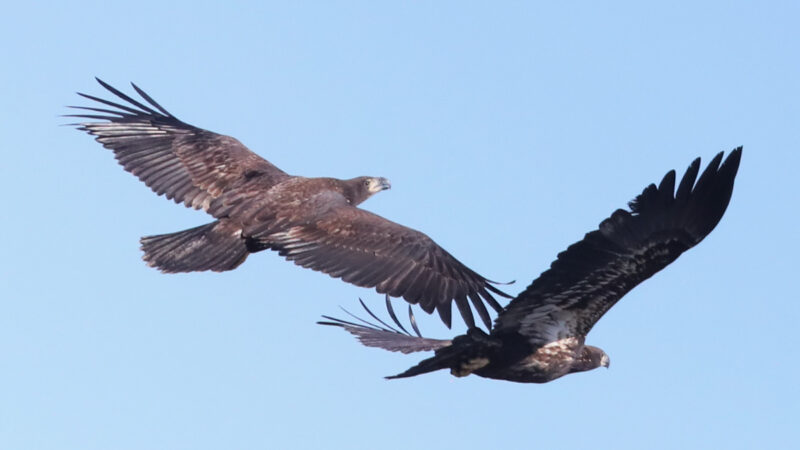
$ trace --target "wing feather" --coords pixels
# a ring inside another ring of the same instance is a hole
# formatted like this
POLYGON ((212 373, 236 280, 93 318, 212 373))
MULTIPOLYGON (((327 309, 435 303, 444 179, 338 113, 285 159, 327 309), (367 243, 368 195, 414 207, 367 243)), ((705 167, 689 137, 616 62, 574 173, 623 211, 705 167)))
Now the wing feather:
POLYGON ((667 173, 658 186, 650 185, 629 204, 631 211, 617 210, 595 230, 560 254, 550 267, 524 291, 516 297, 496 319, 494 332, 516 331, 526 336, 532 342, 543 343, 549 340, 566 337, 563 333, 574 336, 585 336, 593 326, 616 302, 637 285, 662 269, 705 238, 720 221, 729 203, 741 156, 741 147, 732 151, 721 166, 722 153, 715 156, 695 184, 700 164, 699 158, 692 162, 675 191, 675 171, 667 173))
POLYGON ((171 114, 137 86, 132 86, 145 102, 140 102, 101 80, 97 80, 102 86, 127 104, 122 104, 91 95, 79 93, 82 97, 107 106, 113 109, 83 106, 71 107, 83 111, 88 111, 101 114, 78 113, 68 116, 101 121, 78 124, 78 128, 96 137, 97 141, 112 151, 120 164, 158 194, 193 208, 204 208, 213 215, 221 216, 208 199, 215 199, 234 192, 255 186, 262 190, 291 177, 248 149, 236 139, 198 128, 181 121, 171 114))
POLYGON ((350 313, 346 310, 344 311, 359 323, 340 319, 329 316, 321 316, 327 321, 319 321, 318 324, 340 327, 357 337, 364 346, 376 347, 395 352, 408 353, 424 351, 432 351, 450 345, 450 340, 433 339, 422 337, 416 324, 416 320, 409 305, 409 319, 416 336, 410 334, 397 318, 388 296, 386 296, 386 302, 387 310, 392 320, 399 329, 389 325, 377 316, 360 300, 362 306, 370 316, 378 322, 377 324, 363 319, 350 313))
MULTIPOLYGON (((331 194, 325 194, 318 201, 323 212, 318 214, 311 201, 307 206, 307 210, 301 214, 296 211, 292 221, 300 224, 276 233, 260 234, 261 230, 273 229, 259 222, 244 231, 246 235, 301 266, 326 273, 358 286, 374 288, 380 293, 403 298, 411 304, 417 304, 429 314, 438 309, 444 322, 450 327, 450 303, 456 301, 466 324, 473 328, 474 321, 467 297, 472 299, 473 305, 486 326, 491 327, 491 319, 484 302, 499 312, 501 308, 489 292, 508 296, 492 286, 491 282, 465 266, 423 233, 395 223, 374 214, 349 205, 343 199, 336 205, 331 194)), ((266 219, 274 222, 273 216, 266 219)))

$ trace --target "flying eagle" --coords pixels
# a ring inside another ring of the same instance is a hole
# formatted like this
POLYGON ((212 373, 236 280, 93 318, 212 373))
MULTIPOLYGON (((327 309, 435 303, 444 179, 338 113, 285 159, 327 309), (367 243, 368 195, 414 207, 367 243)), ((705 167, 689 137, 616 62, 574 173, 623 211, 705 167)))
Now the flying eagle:
POLYGON ((582 239, 561 252, 548 270, 535 280, 500 312, 489 335, 475 326, 452 340, 427 339, 421 336, 409 308, 409 315, 416 335, 409 334, 399 323, 387 296, 388 313, 401 330, 391 327, 367 310, 382 326, 359 319, 359 323, 323 316, 327 321, 319 324, 339 326, 356 336, 364 345, 402 352, 435 351, 435 355, 402 373, 386 378, 404 378, 448 368, 455 377, 475 374, 482 377, 528 383, 544 383, 568 374, 609 366, 609 357, 602 349, 585 344, 585 337, 600 318, 630 290, 674 261, 684 252, 704 239, 718 224, 729 203, 742 152, 740 147, 731 152, 722 165, 722 152, 715 156, 697 180, 700 158, 691 163, 675 191, 676 171, 668 172, 658 186, 651 184, 629 204, 630 211, 618 210, 582 239))
POLYGON ((470 302, 488 329, 492 323, 484 302, 497 311, 503 309, 491 293, 510 298, 488 280, 467 267, 421 232, 395 223, 357 207, 371 196, 391 186, 383 177, 361 177, 345 180, 333 178, 309 178, 290 175, 254 153, 234 138, 204 130, 180 121, 134 84, 134 88, 144 101, 138 101, 97 78, 102 86, 127 104, 118 103, 82 93, 78 95, 111 108, 76 106, 82 113, 67 116, 100 121, 75 124, 79 129, 95 136, 97 141, 112 151, 120 164, 158 194, 195 209, 201 208, 217 220, 198 227, 174 233, 143 237, 141 242, 147 264, 167 273, 199 271, 225 271, 235 269, 251 253, 269 249, 300 266, 323 272, 352 284, 404 299, 431 314, 435 309, 449 328, 453 301, 468 327, 475 327, 470 302))

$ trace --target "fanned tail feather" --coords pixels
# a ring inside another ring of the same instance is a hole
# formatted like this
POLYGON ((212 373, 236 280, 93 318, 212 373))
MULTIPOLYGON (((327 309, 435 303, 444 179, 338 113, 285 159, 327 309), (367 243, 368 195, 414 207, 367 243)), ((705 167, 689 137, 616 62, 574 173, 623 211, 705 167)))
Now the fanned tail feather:
POLYGON ((145 253, 143 258, 149 266, 154 267, 165 273, 173 273, 211 270, 216 272, 232 270, 241 264, 249 254, 245 241, 238 230, 229 223, 216 221, 208 224, 175 233, 151 236, 141 238, 141 248, 145 253))

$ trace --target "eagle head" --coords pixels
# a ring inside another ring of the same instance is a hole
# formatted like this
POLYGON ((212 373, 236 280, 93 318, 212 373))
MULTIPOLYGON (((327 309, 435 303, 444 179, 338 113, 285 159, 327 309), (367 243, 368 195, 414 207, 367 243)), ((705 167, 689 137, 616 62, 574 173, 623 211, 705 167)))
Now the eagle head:
POLYGON ((367 189, 370 194, 374 194, 381 191, 390 189, 391 185, 389 181, 385 178, 381 177, 366 177, 366 179, 364 182, 367 189))
POLYGON ((608 355, 604 352, 603 353, 600 360, 600 366, 607 368, 609 368, 610 364, 610 359, 608 355))
POLYGON ((574 361, 572 366, 570 369, 570 373, 579 372, 590 370, 600 367, 604 367, 608 368, 610 365, 610 358, 603 350, 597 347, 587 345, 582 348, 580 356, 574 361))
POLYGON ((348 180, 344 183, 346 184, 345 193, 352 205, 358 205, 373 195, 381 191, 386 190, 391 188, 391 184, 386 178, 380 177, 371 177, 363 176, 348 180))

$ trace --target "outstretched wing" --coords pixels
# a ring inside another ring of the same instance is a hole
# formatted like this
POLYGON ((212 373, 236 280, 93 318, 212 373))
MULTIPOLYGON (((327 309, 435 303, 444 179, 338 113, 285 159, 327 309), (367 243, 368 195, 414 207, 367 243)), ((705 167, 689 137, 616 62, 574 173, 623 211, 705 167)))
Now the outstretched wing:
POLYGON ((320 321, 316 323, 323 325, 338 326, 356 336, 361 343, 370 347, 376 347, 395 352, 401 352, 405 354, 423 351, 432 351, 451 344, 450 340, 431 339, 422 337, 417 327, 413 313, 409 305, 409 319, 416 335, 410 334, 399 321, 393 309, 388 295, 386 295, 386 304, 389 314, 398 328, 389 325, 378 317, 359 299, 362 306, 371 317, 379 323, 375 324, 354 315, 345 310, 353 318, 360 323, 353 322, 327 316, 321 316, 328 321, 320 321))
POLYGON ((300 266, 323 272, 357 286, 375 288, 378 292, 404 299, 412 304, 419 304, 424 311, 431 313, 436 309, 445 324, 451 326, 451 306, 454 301, 468 327, 476 326, 469 303, 475 308, 487 328, 491 328, 491 319, 483 302, 487 302, 497 313, 503 309, 490 293, 511 298, 492 285, 490 281, 468 268, 426 235, 416 230, 397 224, 370 212, 351 206, 340 196, 338 202, 330 197, 338 194, 326 193, 320 202, 320 213, 309 212, 302 224, 290 227, 284 231, 260 235, 257 225, 250 230, 245 230, 248 236, 265 240, 267 246, 300 266))
POLYGON ((248 149, 236 139, 198 128, 180 121, 134 84, 134 88, 147 104, 134 99, 97 78, 99 84, 128 104, 117 103, 90 95, 78 93, 83 97, 107 106, 112 109, 80 106, 71 107, 92 113, 73 114, 68 116, 102 121, 76 124, 78 128, 91 134, 105 147, 113 151, 118 162, 128 171, 135 175, 156 193, 195 209, 203 208, 211 213, 211 202, 226 193, 251 189, 264 190, 290 176, 248 149))
POLYGON ((695 184, 700 164, 699 158, 691 162, 675 193, 675 171, 669 171, 657 188, 653 183, 629 204, 631 211, 617 210, 595 230, 560 254, 550 267, 524 291, 516 297, 498 317, 493 332, 514 331, 521 333, 534 343, 543 343, 569 336, 585 336, 599 319, 621 298, 634 287, 668 265, 685 251, 699 243, 711 232, 723 216, 730 199, 741 156, 741 147, 732 151, 721 166, 722 152, 715 156, 695 184))

